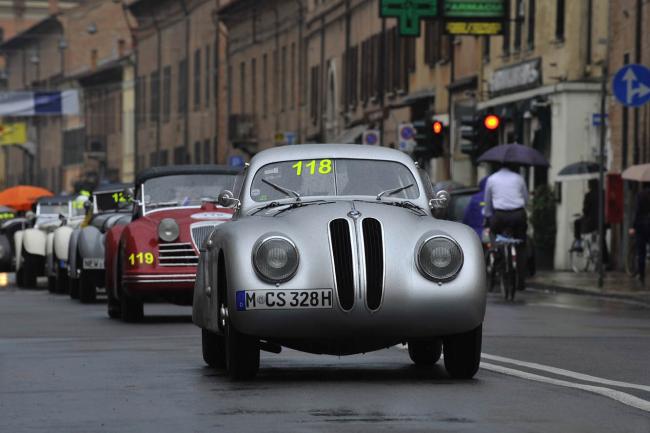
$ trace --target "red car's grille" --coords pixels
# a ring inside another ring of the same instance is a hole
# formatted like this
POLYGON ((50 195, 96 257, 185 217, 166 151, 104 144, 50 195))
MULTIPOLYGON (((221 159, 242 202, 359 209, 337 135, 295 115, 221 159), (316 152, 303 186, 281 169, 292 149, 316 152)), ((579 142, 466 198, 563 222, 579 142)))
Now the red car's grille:
POLYGON ((198 258, 191 243, 175 243, 171 244, 159 244, 159 254, 158 259, 159 266, 166 267, 198 266, 198 258))

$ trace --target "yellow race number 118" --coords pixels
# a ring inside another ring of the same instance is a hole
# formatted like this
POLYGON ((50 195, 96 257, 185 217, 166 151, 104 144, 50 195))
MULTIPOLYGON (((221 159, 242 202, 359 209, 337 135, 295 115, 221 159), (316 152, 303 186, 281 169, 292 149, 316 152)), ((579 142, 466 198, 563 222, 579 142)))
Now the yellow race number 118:
POLYGON ((291 167, 296 170, 296 176, 302 176, 304 168, 309 175, 313 175, 317 174, 326 175, 332 173, 332 160, 324 159, 319 161, 315 160, 307 161, 299 161, 291 167))

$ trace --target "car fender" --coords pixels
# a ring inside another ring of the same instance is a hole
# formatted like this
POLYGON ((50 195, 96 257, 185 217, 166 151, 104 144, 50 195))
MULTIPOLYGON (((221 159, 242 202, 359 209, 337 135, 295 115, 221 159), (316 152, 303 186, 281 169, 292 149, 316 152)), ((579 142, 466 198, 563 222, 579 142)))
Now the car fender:
POLYGON ((46 276, 56 276, 56 261, 54 257, 54 232, 47 232, 46 235, 46 256, 45 254, 46 262, 46 276))
POLYGON ((81 259, 90 258, 104 258, 104 236, 95 226, 88 226, 82 230, 79 236, 78 246, 81 259))
POLYGON ((57 229, 54 233, 53 240, 54 257, 59 260, 68 261, 69 257, 70 238, 75 228, 68 226, 62 226, 57 229))
POLYGON ((78 254, 78 242, 80 234, 82 229, 76 228, 72 233, 70 237, 69 246, 68 273, 70 278, 77 278, 77 273, 78 265, 81 265, 77 262, 78 254))
MULTIPOLYGON (((48 238, 53 239, 53 234, 47 234, 41 230, 32 228, 24 231, 22 237, 22 247, 27 253, 31 254, 45 257, 47 250, 48 238)), ((50 252, 51 250, 51 243, 50 245, 50 252)))
POLYGON ((21 256, 22 258, 22 243, 24 235, 24 230, 20 230, 15 232, 14 237, 14 248, 16 261, 15 266, 17 271, 20 267, 22 263, 21 256))
POLYGON ((117 299, 119 295, 116 282, 117 280, 117 260, 119 252, 119 244, 121 237, 126 225, 121 224, 117 224, 107 231, 104 241, 105 245, 105 251, 104 255, 105 263, 105 277, 107 294, 109 292, 117 299))

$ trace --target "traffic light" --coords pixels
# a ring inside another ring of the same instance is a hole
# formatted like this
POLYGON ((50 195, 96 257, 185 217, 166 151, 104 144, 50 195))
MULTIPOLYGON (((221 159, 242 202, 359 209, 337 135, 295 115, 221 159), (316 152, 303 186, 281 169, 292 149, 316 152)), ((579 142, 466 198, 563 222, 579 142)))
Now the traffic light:
POLYGON ((460 122, 461 125, 460 130, 461 139, 460 148, 461 152, 473 156, 477 153, 479 145, 480 118, 473 115, 471 116, 465 116, 461 117, 460 122))
POLYGON ((427 159, 436 158, 442 156, 444 151, 444 141, 445 129, 443 123, 433 119, 432 113, 426 113, 424 119, 414 120, 413 125, 416 130, 415 140, 416 144, 414 151, 414 156, 419 159, 427 159))
POLYGON ((483 115, 475 116, 461 118, 461 136, 463 140, 460 147, 462 152, 471 156, 474 160, 490 148, 499 144, 499 135, 500 127, 502 122, 500 117, 494 114, 487 114, 483 115))
POLYGON ((485 150, 498 145, 499 128, 501 124, 501 119, 497 115, 491 114, 487 114, 483 119, 483 127, 482 134, 481 147, 485 150))

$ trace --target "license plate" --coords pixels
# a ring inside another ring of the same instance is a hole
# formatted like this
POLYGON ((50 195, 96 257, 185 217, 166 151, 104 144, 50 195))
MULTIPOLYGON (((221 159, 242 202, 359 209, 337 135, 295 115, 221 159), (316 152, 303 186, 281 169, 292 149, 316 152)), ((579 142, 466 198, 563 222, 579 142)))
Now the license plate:
POLYGON ((104 259, 98 258, 86 258, 84 259, 83 260, 83 268, 86 269, 104 269, 104 259))
POLYGON ((255 290, 237 291, 236 295, 237 311, 256 310, 274 310, 297 309, 329 309, 333 308, 333 289, 310 289, 308 290, 255 290))

